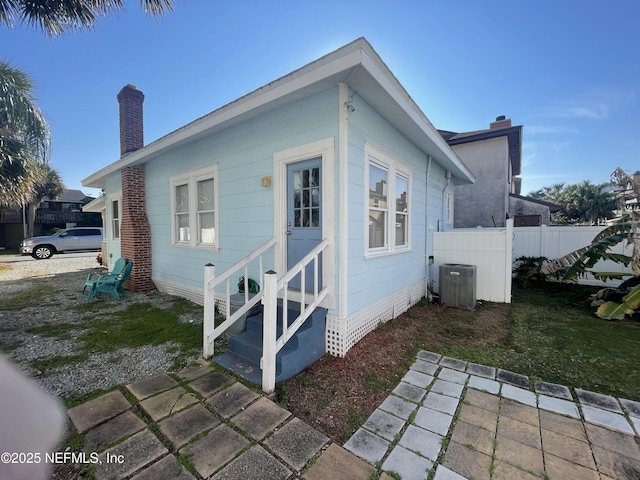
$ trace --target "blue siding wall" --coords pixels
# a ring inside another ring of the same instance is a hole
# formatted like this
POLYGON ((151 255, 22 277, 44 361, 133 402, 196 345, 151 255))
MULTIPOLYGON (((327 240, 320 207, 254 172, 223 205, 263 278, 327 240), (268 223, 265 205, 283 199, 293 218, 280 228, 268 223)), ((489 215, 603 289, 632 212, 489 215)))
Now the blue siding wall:
POLYGON ((432 254, 432 231, 427 229, 430 224, 435 229, 443 217, 442 200, 442 187, 445 181, 445 171, 433 161, 429 173, 429 198, 426 189, 428 152, 423 152, 389 124, 361 98, 354 94, 355 111, 349 115, 349 180, 348 184, 349 200, 349 256, 348 315, 379 299, 390 295, 402 288, 415 283, 427 277, 427 257, 432 254), (410 215, 410 250, 376 257, 365 258, 365 227, 368 223, 367 196, 368 186, 364 185, 365 169, 368 165, 364 150, 365 141, 369 141, 382 149, 394 158, 411 168, 410 215))
POLYGON ((210 262, 216 265, 216 270, 219 274, 247 254, 274 236, 274 187, 261 187, 262 176, 273 175, 273 153, 279 151, 337 135, 337 87, 298 102, 167 153, 149 162, 146 167, 147 206, 152 236, 152 278, 197 288, 202 288, 203 266, 210 262), (171 245, 170 176, 213 164, 218 164, 218 184, 219 250, 179 247, 171 245))

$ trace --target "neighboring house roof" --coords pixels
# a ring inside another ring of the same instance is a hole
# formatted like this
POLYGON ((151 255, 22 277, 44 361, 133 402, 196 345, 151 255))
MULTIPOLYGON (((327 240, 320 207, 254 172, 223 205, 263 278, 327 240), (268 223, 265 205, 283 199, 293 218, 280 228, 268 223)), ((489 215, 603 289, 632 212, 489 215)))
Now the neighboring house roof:
POLYGON ((451 171, 455 184, 474 183, 475 177, 442 137, 388 68, 366 39, 361 38, 218 109, 155 141, 142 148, 127 155, 83 180, 82 185, 103 188, 106 177, 127 166, 144 163, 167 151, 195 141, 203 137, 244 122, 264 113, 295 102, 331 88, 342 82, 346 83, 393 126, 424 151, 429 153, 445 169, 451 171))
POLYGON ((507 136, 509 147, 509 153, 511 158, 513 175, 519 175, 521 172, 521 164, 522 138, 523 126, 515 126, 511 127, 490 129, 459 133, 443 130, 439 130, 440 134, 451 146, 478 141, 496 138, 503 136, 507 136))
POLYGON ((555 213, 563 209, 563 207, 557 204, 537 199, 531 197, 523 196, 515 194, 509 194, 509 196, 515 198, 532 203, 548 207, 551 213, 555 213))
POLYGON ((64 191, 59 198, 53 200, 47 197, 45 197, 44 201, 51 201, 69 203, 86 203, 90 202, 93 198, 86 195, 80 190, 74 189, 70 189, 64 191))

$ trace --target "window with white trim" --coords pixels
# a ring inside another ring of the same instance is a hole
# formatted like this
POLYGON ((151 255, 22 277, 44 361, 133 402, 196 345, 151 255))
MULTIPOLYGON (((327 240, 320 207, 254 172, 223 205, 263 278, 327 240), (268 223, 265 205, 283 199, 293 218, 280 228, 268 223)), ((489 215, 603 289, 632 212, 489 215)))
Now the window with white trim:
POLYGON ((366 183, 369 187, 366 201, 367 209, 366 213, 368 221, 365 231, 365 238, 366 255, 385 254, 410 248, 410 196, 411 180, 410 169, 381 150, 367 143, 365 147, 365 156, 367 160, 366 171, 366 183))
POLYGON ((111 240, 116 241, 120 241, 120 233, 122 214, 122 196, 120 192, 109 196, 109 200, 110 210, 109 214, 111 219, 110 231, 111 230, 110 234, 111 240))
POLYGON ((172 243, 180 246, 212 248, 218 246, 217 175, 217 164, 196 170, 175 175, 170 178, 171 187, 172 243))

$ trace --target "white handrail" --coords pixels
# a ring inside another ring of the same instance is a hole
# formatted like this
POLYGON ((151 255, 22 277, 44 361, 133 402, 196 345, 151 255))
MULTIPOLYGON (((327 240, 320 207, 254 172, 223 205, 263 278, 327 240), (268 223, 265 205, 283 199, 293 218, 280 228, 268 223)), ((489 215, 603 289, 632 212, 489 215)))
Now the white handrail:
POLYGON ((242 267, 245 267, 249 262, 263 254, 276 244, 276 239, 275 237, 270 240, 246 256, 228 269, 222 274, 211 280, 207 285, 210 290, 212 290, 242 267))
POLYGON ((211 264, 205 265, 204 274, 204 308, 203 331, 203 358, 210 358, 214 353, 214 341, 240 318, 261 301, 263 293, 262 285, 256 295, 249 299, 249 263, 258 257, 260 276, 263 271, 263 255, 276 244, 276 238, 274 237, 236 263, 219 276, 215 276, 215 266, 211 264), (237 274, 240 269, 244 269, 244 304, 232 315, 230 311, 231 288, 230 277, 237 274), (214 288, 225 282, 225 290, 224 297, 227 305, 226 318, 221 324, 215 327, 215 299, 214 288))
POLYGON ((319 291, 320 274, 318 256, 329 246, 329 240, 325 239, 306 255, 283 276, 278 281, 276 272, 270 271, 265 274, 263 304, 263 355, 261 359, 262 377, 262 387, 264 392, 271 393, 275 388, 276 364, 276 354, 298 330, 327 296, 329 292, 329 287, 325 286, 319 291), (301 292, 300 313, 291 325, 288 324, 288 283, 300 273, 301 278, 301 292), (305 276, 306 267, 313 261, 313 299, 308 305, 306 301, 305 276), (282 289, 283 295, 282 335, 277 339, 277 307, 278 293, 282 289))

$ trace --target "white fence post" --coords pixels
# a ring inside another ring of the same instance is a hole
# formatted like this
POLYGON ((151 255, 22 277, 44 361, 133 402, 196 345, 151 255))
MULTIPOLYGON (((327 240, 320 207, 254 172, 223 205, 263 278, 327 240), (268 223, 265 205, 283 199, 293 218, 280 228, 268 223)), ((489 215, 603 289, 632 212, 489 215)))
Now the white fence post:
POLYGON ((504 303, 511 303, 512 287, 513 252, 514 224, 514 220, 511 218, 506 220, 505 256, 505 282, 504 303))
POLYGON ((276 366, 276 342, 277 320, 277 274, 272 270, 266 272, 264 276, 263 317, 263 355, 261 360, 262 376, 262 388, 264 392, 268 394, 273 392, 275 388, 276 366))
POLYGON ((206 360, 214 355, 214 342, 210 339, 215 326, 215 298, 214 291, 209 289, 209 284, 215 277, 215 266, 210 263, 205 265, 204 272, 204 308, 203 331, 203 356, 206 360))

